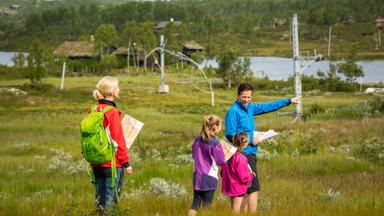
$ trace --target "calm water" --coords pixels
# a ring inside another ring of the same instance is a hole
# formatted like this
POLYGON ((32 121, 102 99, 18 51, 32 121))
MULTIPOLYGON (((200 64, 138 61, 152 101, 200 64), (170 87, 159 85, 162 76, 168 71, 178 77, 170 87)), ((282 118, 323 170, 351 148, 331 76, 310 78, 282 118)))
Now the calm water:
MULTIPOLYGON (((289 58, 271 57, 258 57, 250 57, 251 61, 251 68, 257 77, 261 77, 267 75, 270 79, 277 80, 284 80, 288 79, 288 77, 293 75, 293 60, 289 58)), ((362 67, 365 75, 362 79, 363 82, 368 83, 373 83, 383 81, 384 83, 384 60, 369 60, 365 61, 359 61, 356 63, 362 67)), ((322 61, 314 63, 303 72, 304 74, 309 75, 316 75, 318 70, 325 72, 329 69, 329 61, 322 61)), ((6 52, 0 51, 0 64, 9 66, 13 66, 12 58, 16 52, 6 52)), ((219 66, 216 60, 207 60, 202 63, 203 67, 210 66, 216 68, 219 66)), ((358 81, 360 82, 360 77, 358 81)))
MULTIPOLYGON (((288 77, 293 75, 293 60, 289 58, 271 57, 250 57, 251 63, 251 69, 257 77, 261 77, 266 74, 270 79, 275 80, 284 80, 288 79, 288 77)), ((361 66, 363 70, 365 75, 362 79, 363 82, 368 83, 374 83, 382 81, 384 82, 384 60, 370 60, 368 61, 358 61, 357 64, 361 66)), ((303 74, 308 75, 316 75, 319 70, 326 72, 329 70, 329 61, 321 61, 319 62, 315 62, 308 67, 303 72, 303 74)), ((219 66, 216 60, 207 60, 202 63, 203 67, 210 66, 216 68, 219 66)), ((358 78, 359 83, 361 78, 358 78)))
POLYGON ((14 65, 12 61, 12 58, 15 54, 15 52, 8 52, 0 51, 0 64, 3 65, 12 66, 14 65))

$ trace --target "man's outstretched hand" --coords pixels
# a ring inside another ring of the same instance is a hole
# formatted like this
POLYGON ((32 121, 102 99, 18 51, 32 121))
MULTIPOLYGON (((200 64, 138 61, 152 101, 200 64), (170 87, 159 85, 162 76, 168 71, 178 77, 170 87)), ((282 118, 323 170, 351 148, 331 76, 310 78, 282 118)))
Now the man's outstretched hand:
POLYGON ((294 104, 299 104, 300 102, 300 98, 291 98, 291 103, 294 104))

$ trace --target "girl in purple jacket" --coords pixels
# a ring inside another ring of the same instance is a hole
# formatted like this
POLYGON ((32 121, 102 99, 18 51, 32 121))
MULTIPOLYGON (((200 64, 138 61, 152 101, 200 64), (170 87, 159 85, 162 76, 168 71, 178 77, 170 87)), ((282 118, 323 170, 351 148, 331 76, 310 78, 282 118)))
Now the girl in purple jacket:
POLYGON ((225 164, 225 156, 221 144, 215 137, 221 130, 222 121, 217 115, 209 115, 204 117, 201 131, 199 136, 194 141, 192 147, 192 155, 194 162, 193 184, 194 194, 192 205, 188 215, 192 216, 195 215, 197 210, 201 205, 204 207, 210 207, 216 190, 218 185, 218 166, 225 164))
POLYGON ((252 182, 254 174, 249 168, 247 158, 240 152, 248 145, 248 138, 247 134, 243 132, 236 133, 236 135, 233 142, 234 146, 238 148, 237 152, 221 167, 222 185, 222 190, 223 194, 231 198, 231 209, 233 213, 239 213, 241 209, 242 200, 248 189, 248 184, 252 182))

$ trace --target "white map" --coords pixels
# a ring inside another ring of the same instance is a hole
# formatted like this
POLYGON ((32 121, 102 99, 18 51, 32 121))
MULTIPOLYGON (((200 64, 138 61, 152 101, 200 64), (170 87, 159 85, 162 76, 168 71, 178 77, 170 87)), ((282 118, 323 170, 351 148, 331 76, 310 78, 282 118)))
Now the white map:
POLYGON ((229 143, 223 140, 220 140, 220 143, 222 146, 226 162, 227 161, 228 161, 237 150, 238 149, 229 143))
POLYGON ((279 134, 278 133, 271 129, 266 132, 254 132, 254 137, 257 137, 259 141, 262 141, 275 136, 279 134))
POLYGON ((122 126, 127 149, 129 149, 142 128, 144 124, 145 123, 141 122, 126 114, 125 114, 122 120, 122 126))

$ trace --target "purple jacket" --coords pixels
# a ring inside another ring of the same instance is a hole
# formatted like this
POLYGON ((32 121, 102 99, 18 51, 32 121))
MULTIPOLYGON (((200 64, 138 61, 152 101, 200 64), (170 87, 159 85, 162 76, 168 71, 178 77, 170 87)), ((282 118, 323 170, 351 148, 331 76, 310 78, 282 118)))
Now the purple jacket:
POLYGON ((215 190, 217 189, 218 181, 218 167, 226 163, 225 158, 222 147, 218 140, 214 136, 206 143, 204 142, 202 137, 200 136, 195 139, 195 140, 192 146, 192 155, 194 162, 193 184, 194 190, 204 191, 215 190))
POLYGON ((245 194, 247 192, 248 186, 247 186, 250 181, 251 183, 253 179, 253 175, 248 167, 248 162, 246 157, 241 153, 236 152, 229 161, 225 164, 221 166, 222 186, 222 193, 227 196, 233 197, 245 194))

